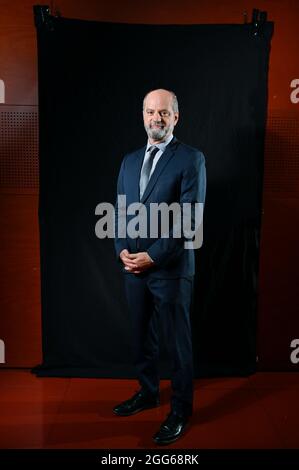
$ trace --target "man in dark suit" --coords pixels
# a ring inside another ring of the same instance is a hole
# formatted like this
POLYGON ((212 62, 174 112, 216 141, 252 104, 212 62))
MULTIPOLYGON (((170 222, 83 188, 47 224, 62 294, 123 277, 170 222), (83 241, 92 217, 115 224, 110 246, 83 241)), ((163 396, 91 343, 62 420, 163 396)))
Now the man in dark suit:
POLYGON ((163 328, 172 365, 171 383, 172 387, 171 408, 170 412, 153 438, 157 444, 169 444, 179 438, 183 433, 193 410, 193 363, 190 318, 190 311, 193 289, 193 280, 195 272, 194 249, 186 249, 186 241, 192 239, 180 228, 180 236, 174 235, 177 225, 175 221, 168 222, 167 230, 163 229, 163 220, 158 220, 154 228, 150 212, 153 203, 170 205, 176 203, 181 209, 185 203, 191 207, 191 224, 193 229, 196 222, 195 204, 204 204, 206 188, 205 158, 202 152, 181 142, 173 136, 173 131, 179 117, 177 98, 173 92, 162 89, 150 91, 145 97, 143 103, 143 119, 148 138, 146 146, 125 156, 122 162, 117 183, 117 195, 125 197, 125 209, 135 202, 135 208, 143 206, 143 217, 139 218, 138 230, 132 232, 135 213, 121 209, 118 197, 115 207, 116 211, 115 224, 115 250, 124 274, 126 295, 132 322, 133 353, 140 389, 134 396, 114 407, 114 413, 120 416, 127 416, 159 405, 158 340, 158 323, 163 328), (120 224, 119 219, 126 222, 125 234, 119 235, 120 224), (141 223, 147 227, 146 235, 140 235, 141 223), (148 233, 153 227, 156 231, 154 237, 148 233))

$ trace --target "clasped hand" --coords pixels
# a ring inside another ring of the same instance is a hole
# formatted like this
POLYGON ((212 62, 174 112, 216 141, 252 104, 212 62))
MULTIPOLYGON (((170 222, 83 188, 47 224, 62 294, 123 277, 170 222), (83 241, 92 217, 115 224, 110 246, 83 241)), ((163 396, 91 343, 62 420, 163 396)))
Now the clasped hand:
POLYGON ((128 249, 123 249, 119 255, 124 265, 126 270, 132 273, 137 274, 142 272, 146 270, 151 267, 154 263, 150 257, 147 252, 129 253, 128 249))

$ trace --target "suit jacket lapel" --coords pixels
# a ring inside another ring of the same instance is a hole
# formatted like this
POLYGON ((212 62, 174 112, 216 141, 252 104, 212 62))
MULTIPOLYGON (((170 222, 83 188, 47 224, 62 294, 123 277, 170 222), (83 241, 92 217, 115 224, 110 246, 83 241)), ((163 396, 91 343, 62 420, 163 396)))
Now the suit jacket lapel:
MULTIPOLYGON (((173 145, 178 141, 175 136, 167 146, 165 150, 159 159, 157 164, 152 174, 145 190, 141 199, 141 201, 139 197, 139 184, 140 176, 143 160, 141 157, 141 164, 139 159, 138 166, 138 182, 137 186, 138 194, 138 199, 142 204, 148 198, 154 187, 160 175, 173 155, 176 145, 173 145)), ((144 148, 143 157, 145 150, 144 148)))
POLYGON ((138 202, 136 201, 140 202, 140 197, 139 184, 141 172, 141 170, 146 149, 146 145, 144 147, 137 151, 137 154, 136 163, 133 168, 133 172, 132 177, 133 184, 132 188, 133 196, 132 200, 138 202))

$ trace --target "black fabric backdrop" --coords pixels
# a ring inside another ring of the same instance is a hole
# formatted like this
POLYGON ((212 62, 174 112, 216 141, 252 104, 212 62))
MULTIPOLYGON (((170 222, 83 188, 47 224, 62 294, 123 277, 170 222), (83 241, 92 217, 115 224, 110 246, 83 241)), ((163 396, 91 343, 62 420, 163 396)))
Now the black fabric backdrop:
MULTIPOLYGON (((192 315, 195 376, 249 374, 256 369, 256 334, 259 250, 263 172, 263 152, 267 102, 267 73, 273 23, 266 23, 258 35, 254 37, 251 25, 145 25, 92 22, 52 17, 52 28, 43 27, 37 30, 38 54, 40 132, 40 201, 39 208, 40 236, 43 362, 31 371, 40 376, 134 377, 131 359, 129 317, 125 300, 122 275, 116 262, 112 239, 101 240, 96 237, 94 227, 99 217, 95 215, 95 207, 100 201, 115 203, 116 182, 121 160, 126 152, 137 149, 147 142, 142 120, 142 98, 148 90, 162 87, 176 91, 180 107, 180 120, 174 134, 182 141, 203 151, 206 157, 207 177, 207 190, 204 220, 204 245, 196 254, 197 269, 192 315)), ((168 377, 169 365, 164 343, 161 337, 161 377, 168 377)))

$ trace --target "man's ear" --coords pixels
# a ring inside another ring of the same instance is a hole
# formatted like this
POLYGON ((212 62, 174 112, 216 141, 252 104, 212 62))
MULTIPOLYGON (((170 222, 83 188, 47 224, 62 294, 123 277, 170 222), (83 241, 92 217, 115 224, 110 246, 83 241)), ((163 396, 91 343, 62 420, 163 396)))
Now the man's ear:
POLYGON ((175 121, 174 125, 176 125, 178 121, 179 117, 179 113, 178 112, 174 113, 175 115, 175 121))

